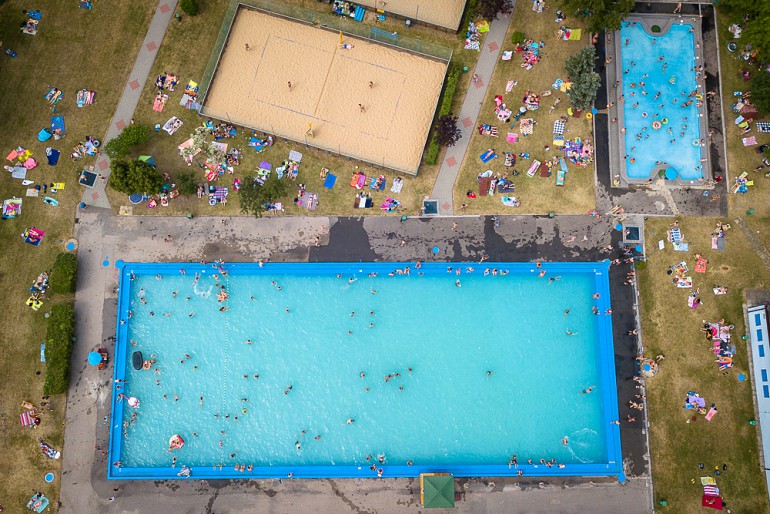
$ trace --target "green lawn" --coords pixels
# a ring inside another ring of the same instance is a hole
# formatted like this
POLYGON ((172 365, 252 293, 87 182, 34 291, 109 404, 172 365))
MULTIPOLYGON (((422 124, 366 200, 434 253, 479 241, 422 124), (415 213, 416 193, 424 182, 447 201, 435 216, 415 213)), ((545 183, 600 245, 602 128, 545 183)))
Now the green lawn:
POLYGON ((0 221, 0 287, 6 300, 0 316, 0 412, 3 428, 0 432, 0 502, 8 512, 21 512, 34 487, 51 498, 54 511, 58 494, 61 461, 50 461, 37 449, 37 438, 41 437, 61 451, 63 440, 64 395, 54 397, 42 416, 42 425, 34 431, 19 426, 20 403, 25 400, 40 404, 45 366, 38 361, 46 327, 44 315, 53 303, 71 302, 74 298, 58 296, 46 301, 40 311, 34 312, 25 305, 30 285, 40 272, 50 270, 57 252, 63 249, 62 243, 72 236, 74 213, 83 191, 76 180, 81 165, 93 164, 93 157, 73 164, 67 157, 73 146, 87 135, 103 137, 135 57, 156 3, 148 0, 135 0, 130 2, 95 3, 93 11, 80 10, 76 1, 46 2, 37 6, 44 12, 37 36, 21 34, 17 26, 24 20, 20 10, 32 7, 21 1, 4 2, 0 9, 0 31, 3 47, 13 49, 19 57, 12 59, 4 53, 0 54, 0 70, 3 79, 0 88, 0 139, 4 156, 17 146, 27 147, 41 164, 27 175, 38 184, 65 181, 65 189, 56 194, 58 207, 49 206, 37 198, 25 198, 25 188, 4 171, 0 186, 2 199, 14 196, 23 197, 22 215, 17 219, 0 221), (44 97, 50 86, 59 87, 65 94, 56 111, 65 117, 66 137, 60 141, 38 142, 36 136, 42 127, 50 125, 51 109, 44 97), (47 233, 40 247, 27 246, 19 236, 25 228, 35 225, 47 233), (96 91, 96 104, 79 109, 75 104, 76 92, 83 87, 96 91), (58 167, 46 166, 45 146, 51 146, 62 152, 58 167), (47 471, 55 472, 58 479, 52 484, 45 484, 43 477, 47 471))
POLYGON ((737 227, 727 232, 727 250, 723 253, 711 249, 711 233, 719 218, 680 218, 680 227, 690 245, 690 252, 674 252, 669 242, 665 251, 657 250, 657 241, 665 238, 673 220, 657 218, 647 221, 647 268, 639 271, 643 337, 647 357, 665 355, 658 375, 647 382, 653 479, 656 499, 666 498, 673 512, 702 512, 700 476, 713 475, 714 466, 728 465, 728 469, 716 477, 718 486, 733 512, 767 512, 767 500, 763 476, 759 463, 756 428, 745 423, 755 417, 750 381, 740 382, 737 378, 738 373, 749 375, 747 345, 741 337, 745 334, 742 306, 742 290, 747 287, 761 287, 770 276, 737 227), (737 350, 733 369, 725 373, 719 371, 711 344, 700 330, 703 320, 715 322, 721 319, 735 325, 732 341, 737 350), (682 260, 688 261, 695 288, 699 288, 703 305, 693 312, 687 305, 688 289, 676 289, 666 272, 668 268, 682 260), (706 399, 707 404, 716 403, 718 414, 710 423, 699 415, 695 423, 685 423, 693 413, 682 408, 687 391, 696 391, 706 399), (693 272, 695 252, 709 259, 706 275, 693 272), (711 289, 716 285, 728 287, 729 295, 714 296, 711 289))
MULTIPOLYGON (((482 136, 476 131, 472 137, 455 187, 454 200, 455 207, 468 203, 465 213, 543 214, 552 211, 562 214, 583 214, 595 207, 594 174, 594 163, 586 167, 578 167, 569 162, 565 186, 556 186, 555 170, 549 178, 541 177, 539 172, 532 178, 526 176, 526 172, 533 160, 519 159, 512 169, 504 168, 504 152, 511 152, 517 155, 528 151, 532 159, 544 162, 555 156, 564 156, 553 144, 553 122, 566 114, 570 103, 566 94, 551 87, 558 77, 566 81, 564 63, 568 57, 591 42, 585 29, 581 41, 564 41, 555 39, 559 24, 553 22, 553 11, 537 14, 531 10, 531 3, 518 1, 502 50, 515 50, 516 45, 510 42, 513 32, 519 31, 536 41, 544 41, 545 47, 540 53, 541 59, 529 72, 521 67, 521 55, 514 52, 512 60, 499 62, 491 78, 481 77, 490 83, 477 124, 487 123, 498 128, 499 137, 482 136), (507 173, 516 186, 515 195, 521 199, 521 208, 504 207, 501 202, 501 194, 473 199, 466 198, 466 191, 479 192, 477 175, 489 169, 496 173, 507 173), (540 94, 548 92, 551 96, 541 96, 540 109, 526 113, 523 118, 532 118, 536 124, 532 135, 521 137, 518 125, 513 119, 507 124, 500 122, 494 112, 494 97, 501 94, 507 107, 516 113, 522 104, 522 99, 528 90, 540 94), (485 164, 479 159, 479 155, 492 147, 499 157, 485 164), (506 142, 507 132, 519 132, 519 141, 515 144, 506 142), (508 80, 518 81, 510 93, 505 93, 508 80), (562 100, 553 112, 548 112, 557 99, 562 100), (518 170, 521 175, 510 177, 513 168, 518 170)), ((570 117, 566 125, 565 139, 593 139, 591 121, 583 117, 578 118, 570 117)), ((569 27, 580 28, 580 22, 571 17, 569 27)))
MULTIPOLYGON (((271 162, 275 168, 288 157, 289 151, 293 149, 304 153, 297 182, 305 184, 308 191, 318 193, 319 207, 314 212, 295 205, 292 200, 296 195, 296 188, 282 201, 286 215, 386 215, 379 207, 387 197, 397 198, 402 204, 402 210, 391 215, 418 215, 422 198, 431 193, 439 166, 423 164, 417 177, 410 176, 374 167, 368 164, 278 138, 273 146, 258 155, 247 143, 252 131, 239 129, 237 138, 221 140, 243 151, 243 158, 233 174, 220 179, 216 185, 232 187, 234 178, 241 178, 257 169, 261 161, 271 162), (352 208, 356 190, 349 186, 350 179, 357 167, 365 171, 369 177, 384 174, 389 181, 385 191, 373 192, 374 208, 365 210, 352 208), (327 168, 339 178, 333 191, 322 187, 321 168, 327 168), (403 190, 397 196, 390 192, 391 181, 398 176, 404 179, 403 190)), ((204 172, 196 165, 188 167, 178 155, 177 146, 188 138, 193 130, 206 119, 179 105, 185 84, 190 80, 199 81, 208 62, 212 47, 219 33, 222 19, 230 0, 212 0, 206 2, 203 14, 194 18, 185 17, 181 23, 173 21, 158 54, 151 77, 144 89, 135 117, 135 122, 154 127, 158 123, 162 124, 172 116, 177 116, 184 121, 184 126, 172 137, 162 131, 152 133, 151 140, 146 146, 137 149, 136 154, 149 154, 154 157, 159 171, 170 173, 173 182, 183 173, 194 173, 196 182, 204 182, 204 172), (180 84, 170 96, 164 111, 160 113, 151 110, 155 96, 154 77, 165 71, 179 75, 180 84)), ((238 215, 241 211, 235 193, 229 195, 227 205, 210 206, 206 199, 198 199, 196 195, 174 199, 166 209, 147 209, 145 204, 133 208, 133 215, 174 215, 190 213, 197 215, 238 215)), ((463 40, 457 35, 423 27, 414 27, 404 34, 455 49, 453 60, 459 66, 467 65, 473 67, 479 54, 461 51, 463 40)), ((109 197, 114 210, 128 203, 125 195, 109 191, 109 197)), ((291 2, 306 8, 327 11, 328 5, 308 0, 291 2)), ((402 22, 390 20, 376 25, 384 30, 405 31, 402 22)), ((458 110, 469 80, 463 80, 455 99, 458 110)))

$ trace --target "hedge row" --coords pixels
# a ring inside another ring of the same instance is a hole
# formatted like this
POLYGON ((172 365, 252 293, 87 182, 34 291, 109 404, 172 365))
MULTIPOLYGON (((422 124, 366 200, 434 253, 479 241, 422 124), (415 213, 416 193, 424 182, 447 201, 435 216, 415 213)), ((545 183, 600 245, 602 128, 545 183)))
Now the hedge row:
POLYGON ((78 263, 75 255, 71 253, 59 253, 56 258, 49 279, 49 286, 52 294, 70 294, 75 293, 78 263))
MULTIPOLYGON (((450 113, 453 103, 456 90, 461 76, 463 72, 462 67, 458 65, 451 65, 447 77, 437 118, 450 113)), ((434 130, 430 139, 428 150, 425 157, 426 164, 436 164, 440 148, 438 144, 436 131, 434 130)))
POLYGON ((66 393, 69 381, 69 365, 75 333, 75 323, 74 306, 70 304, 58 304, 51 308, 50 316, 47 321, 46 338, 46 372, 44 386, 44 395, 53 395, 66 393))

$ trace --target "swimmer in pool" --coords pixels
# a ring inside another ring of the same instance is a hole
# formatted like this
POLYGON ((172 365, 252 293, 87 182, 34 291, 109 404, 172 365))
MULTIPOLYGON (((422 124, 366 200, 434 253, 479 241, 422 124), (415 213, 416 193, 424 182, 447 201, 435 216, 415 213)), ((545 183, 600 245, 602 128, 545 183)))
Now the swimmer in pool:
POLYGON ((353 424, 355 421, 356 420, 352 418, 348 418, 346 421, 346 424, 353 424))
POLYGON ((564 312, 564 317, 566 317, 571 311, 571 309, 566 309, 564 312))
POLYGON ((572 332, 568 329, 566 329, 566 333, 567 335, 572 336, 579 335, 579 333, 577 332, 572 332))
POLYGON ((461 282, 458 278, 455 283, 456 287, 461 287, 461 282))
POLYGON ((587 388, 583 390, 582 389, 582 394, 590 394, 596 386, 591 386, 587 388))
POLYGON ((491 376, 491 375, 495 373, 492 371, 487 371, 486 374, 487 377, 491 376))
POLYGON ((357 278, 353 277, 348 279, 348 284, 351 284, 355 282, 356 280, 357 282, 357 278))
POLYGON ((364 373, 363 371, 359 373, 359 375, 361 378, 365 378, 365 371, 364 373))

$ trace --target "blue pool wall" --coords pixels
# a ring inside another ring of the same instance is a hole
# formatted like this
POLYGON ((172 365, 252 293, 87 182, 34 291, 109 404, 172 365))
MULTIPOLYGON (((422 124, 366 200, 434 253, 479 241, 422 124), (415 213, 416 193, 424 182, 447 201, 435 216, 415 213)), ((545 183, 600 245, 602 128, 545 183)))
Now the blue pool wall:
MULTIPOLYGON (((254 467, 252 471, 237 472, 233 466, 190 467, 190 477, 177 476, 182 467, 149 468, 113 466, 120 459, 122 444, 123 407, 116 399, 123 387, 114 380, 125 380, 128 365, 128 323, 122 325, 119 320, 127 320, 130 303, 130 275, 165 275, 178 274, 183 268, 188 275, 216 273, 211 263, 148 263, 126 262, 118 260, 115 265, 119 275, 118 307, 116 321, 116 339, 111 407, 109 452, 106 478, 110 480, 264 479, 291 478, 377 478, 377 474, 365 466, 338 465, 320 466, 274 466, 254 467)), ((516 476, 521 469, 524 477, 616 477, 621 482, 625 481, 620 440, 620 427, 612 422, 619 419, 611 316, 597 315, 600 364, 600 381, 597 393, 603 395, 602 421, 605 425, 607 463, 569 464, 562 468, 539 465, 520 464, 516 467, 505 464, 465 465, 459 464, 437 465, 383 465, 383 478, 417 477, 421 474, 445 472, 458 477, 477 477, 516 476)), ((268 274, 301 275, 323 274, 328 275, 353 275, 373 273, 386 274, 396 269, 408 266, 414 269, 414 262, 344 262, 340 263, 267 263, 261 266, 257 263, 224 263, 222 266, 230 276, 268 274)), ((596 262, 544 262, 539 270, 534 263, 486 262, 484 268, 508 269, 513 274, 538 273, 542 268, 550 274, 593 274, 595 278, 595 291, 600 293, 600 298, 594 302, 602 313, 611 307, 609 280, 609 261, 596 262)), ((436 275, 446 276, 447 266, 477 268, 475 273, 484 273, 478 263, 455 262, 451 263, 423 263, 420 272, 427 276, 436 275)))

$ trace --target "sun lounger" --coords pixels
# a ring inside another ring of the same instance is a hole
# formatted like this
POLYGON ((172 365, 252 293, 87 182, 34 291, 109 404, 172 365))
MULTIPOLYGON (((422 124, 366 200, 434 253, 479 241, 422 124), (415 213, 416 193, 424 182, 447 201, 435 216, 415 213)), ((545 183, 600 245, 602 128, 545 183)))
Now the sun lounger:
POLYGON ((337 179, 336 175, 330 173, 328 174, 327 174, 323 184, 324 187, 329 189, 333 189, 337 179))
POLYGON ((529 178, 534 177, 537 171, 541 164, 541 162, 537 160, 534 160, 531 164, 526 174, 529 178))
POLYGON ((392 192, 396 194, 400 193, 401 190, 403 186, 403 179, 399 177, 394 179, 391 189, 391 193, 392 192))

